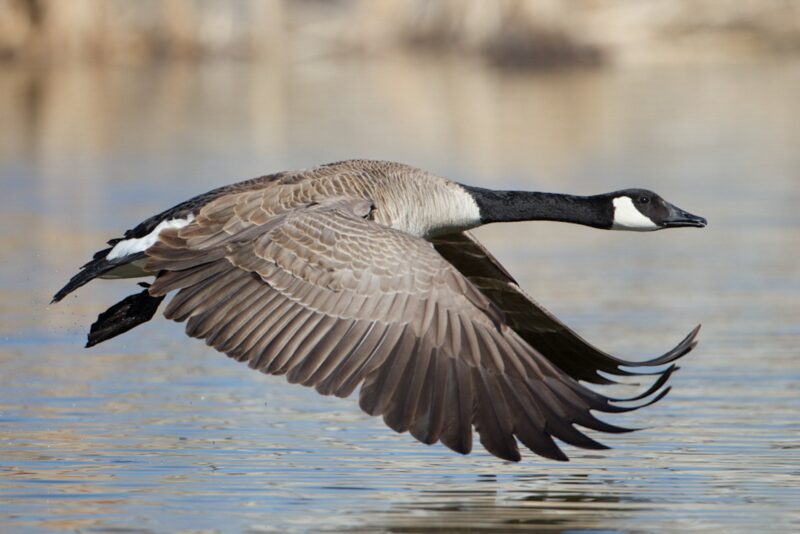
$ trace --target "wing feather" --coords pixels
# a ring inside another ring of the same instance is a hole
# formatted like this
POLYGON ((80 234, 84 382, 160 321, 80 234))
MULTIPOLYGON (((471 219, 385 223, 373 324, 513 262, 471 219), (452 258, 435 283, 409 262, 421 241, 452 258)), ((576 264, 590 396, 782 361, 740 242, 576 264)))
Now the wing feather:
POLYGON ((504 313, 508 325, 520 335, 524 341, 574 379, 599 384, 615 383, 601 373, 619 376, 628 376, 638 374, 661 374, 665 371, 633 372, 624 368, 651 368, 668 364, 687 354, 696 344, 695 339, 699 331, 699 326, 674 348, 661 356, 646 361, 630 361, 612 356, 594 347, 528 296, 495 258, 468 231, 437 237, 432 240, 438 252, 460 272, 504 313))
MULTIPOLYGON (((155 297, 177 290, 164 315, 187 324, 186 333, 266 374, 286 374, 289 381, 316 388, 322 394, 347 397, 360 385, 359 405, 367 414, 381 415, 388 426, 428 444, 439 441, 459 453, 471 452, 473 427, 486 450, 511 462, 521 459, 517 439, 539 455, 561 460, 567 459, 553 438, 585 448, 604 447, 575 428, 574 424, 611 433, 625 430, 595 419, 590 410, 609 412, 631 410, 575 381, 587 376, 553 356, 551 344, 536 345, 539 335, 553 323, 522 327, 519 294, 509 276, 472 242, 460 256, 455 250, 462 237, 448 242, 443 258, 429 242, 364 219, 372 209, 361 199, 340 198, 289 208, 254 190, 218 198, 204 207, 189 226, 165 231, 158 243, 148 250, 148 270, 159 273, 149 292, 155 297), (497 293, 501 281, 511 288, 497 293)), ((613 368, 604 357, 582 353, 581 365, 594 365, 592 371, 613 368)), ((676 353, 690 347, 694 338, 687 338, 676 353)), ((561 329, 559 337, 578 343, 561 329)))
POLYGON ((497 376, 485 367, 471 367, 473 382, 476 387, 475 417, 474 421, 475 429, 479 434, 481 444, 491 453, 500 458, 511 461, 517 461, 521 458, 514 434, 514 426, 511 412, 508 404, 497 380, 497 376))
POLYGON ((445 398, 449 366, 452 359, 438 356, 440 355, 433 353, 428 361, 428 368, 425 374, 425 381, 421 387, 417 405, 417 412, 410 425, 409 430, 413 437, 422 442, 428 444, 436 443, 443 431, 445 419, 445 398))
POLYGON ((451 358, 447 375, 444 385, 445 393, 444 402, 439 409, 449 412, 440 438, 443 444, 452 450, 464 454, 470 453, 472 449, 472 426, 474 410, 474 394, 471 374, 468 369, 467 363, 459 359, 451 358))

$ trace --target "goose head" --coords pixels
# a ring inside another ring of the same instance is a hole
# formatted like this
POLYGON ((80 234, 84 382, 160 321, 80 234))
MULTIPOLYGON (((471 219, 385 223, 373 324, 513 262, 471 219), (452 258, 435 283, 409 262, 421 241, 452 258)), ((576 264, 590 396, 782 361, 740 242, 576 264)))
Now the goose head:
POLYGON ((705 227, 707 223, 705 218, 691 214, 666 201, 659 195, 651 191, 643 189, 626 189, 605 195, 611 204, 612 219, 610 229, 616 230, 639 231, 652 231, 669 228, 684 227, 705 227))

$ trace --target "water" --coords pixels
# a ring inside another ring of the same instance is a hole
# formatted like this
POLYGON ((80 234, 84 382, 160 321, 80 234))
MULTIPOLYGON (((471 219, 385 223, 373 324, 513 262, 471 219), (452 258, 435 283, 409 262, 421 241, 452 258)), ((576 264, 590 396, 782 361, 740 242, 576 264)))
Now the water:
POLYGON ((398 532, 503 531, 534 528, 557 531, 800 530, 800 192, 800 63, 778 62, 708 66, 661 66, 530 75, 501 74, 472 64, 394 57, 372 62, 313 59, 282 65, 213 64, 181 67, 36 70, 6 67, 0 72, 0 158, 3 189, 0 218, 0 531, 393 531, 398 532), (699 348, 684 360, 669 398, 650 408, 612 421, 649 430, 603 439, 615 449, 597 452, 566 448, 573 461, 563 465, 527 454, 520 464, 506 464, 481 451, 464 458, 438 446, 426 447, 359 412, 355 401, 319 397, 315 392, 255 373, 184 336, 180 326, 160 319, 91 350, 83 350, 84 335, 97 313, 131 291, 131 283, 96 282, 54 307, 48 298, 103 241, 158 210, 215 186, 264 173, 357 156, 402 160, 475 185, 591 193, 631 186, 651 187, 684 209, 708 217, 710 227, 645 234, 605 232, 546 222, 486 227, 477 233, 532 295, 599 346, 631 358, 664 351, 702 321, 699 348))

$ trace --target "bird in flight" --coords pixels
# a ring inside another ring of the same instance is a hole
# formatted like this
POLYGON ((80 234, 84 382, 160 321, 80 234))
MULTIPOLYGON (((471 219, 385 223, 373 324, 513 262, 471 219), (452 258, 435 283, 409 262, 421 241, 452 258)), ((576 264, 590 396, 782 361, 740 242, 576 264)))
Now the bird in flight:
POLYGON ((95 278, 154 277, 153 281, 99 315, 89 332, 87 348, 117 336, 151 319, 169 292, 174 294, 163 315, 186 325, 186 333, 254 369, 314 388, 321 394, 347 397, 360 385, 359 405, 369 415, 382 415, 387 426, 429 445, 438 442, 463 455, 473 450, 473 427, 486 451, 502 459, 520 461, 519 443, 541 456, 557 460, 568 459, 554 439, 585 449, 607 449, 577 427, 611 433, 631 431, 597 419, 592 412, 623 413, 652 404, 669 392, 666 383, 676 367, 673 362, 694 348, 699 326, 668 353, 647 361, 627 361, 598 350, 530 298, 497 260, 467 231, 487 223, 539 220, 560 221, 604 229, 637 231, 706 226, 706 220, 681 210, 649 190, 631 189, 590 196, 486 189, 464 185, 404 164, 370 160, 348 160, 299 171, 281 172, 214 189, 150 217, 101 250, 54 296, 54 303, 95 278), (657 376, 650 388, 631 398, 611 398, 580 383, 615 384, 613 377, 635 375, 635 367, 657 376))

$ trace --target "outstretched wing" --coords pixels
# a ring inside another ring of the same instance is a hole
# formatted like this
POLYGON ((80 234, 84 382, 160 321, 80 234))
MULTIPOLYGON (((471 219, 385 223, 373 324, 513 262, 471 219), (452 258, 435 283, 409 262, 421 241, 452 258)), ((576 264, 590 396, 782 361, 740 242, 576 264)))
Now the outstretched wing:
MULTIPOLYGON (((623 368, 644 368, 661 366, 673 362, 686 354, 694 348, 700 327, 696 328, 673 349, 658 357, 644 361, 627 361, 608 354, 594 347, 528 296, 495 258, 470 233, 462 232, 438 237, 432 240, 437 251, 503 312, 508 325, 533 348, 574 379, 599 384, 615 383, 598 372, 619 376, 650 373, 634 373, 623 368)), ((662 377, 656 382, 662 384, 674 367, 656 373, 662 377)))
POLYGON ((368 220, 372 206, 367 201, 344 198, 270 214, 258 202, 221 198, 204 207, 191 225, 162 232, 159 242, 147 251, 149 271, 160 272, 149 292, 156 297, 178 290, 164 313, 170 319, 187 322, 187 333, 261 372, 286 375, 289 381, 315 387, 320 393, 348 397, 360 383, 360 407, 371 415, 381 415, 388 426, 399 432, 407 431, 426 444, 439 441, 459 453, 471 452, 473 425, 484 447, 497 457, 515 461, 520 459, 517 440, 544 457, 567 460, 552 438, 585 448, 606 448, 576 429, 574 424, 608 433, 627 430, 597 420, 589 411, 620 412, 637 408, 616 406, 612 400, 588 389, 560 370, 508 326, 506 314, 436 252, 429 242, 368 220))

